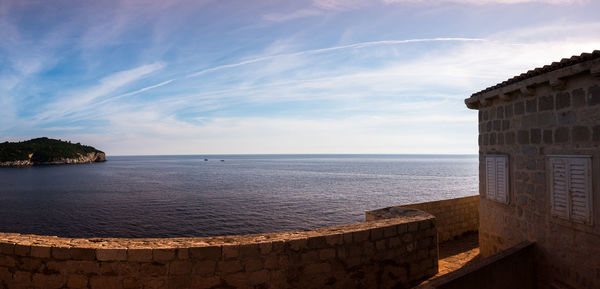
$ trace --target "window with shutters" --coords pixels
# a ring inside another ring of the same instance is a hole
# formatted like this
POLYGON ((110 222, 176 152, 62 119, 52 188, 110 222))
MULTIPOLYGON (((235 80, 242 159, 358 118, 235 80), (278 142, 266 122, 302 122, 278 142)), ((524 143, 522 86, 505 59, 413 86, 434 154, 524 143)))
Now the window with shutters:
POLYGON ((554 216, 580 223, 591 224, 592 216, 592 199, 591 156, 552 156, 549 158, 550 170, 550 177, 551 193, 550 197, 551 205, 551 211, 554 216))
POLYGON ((505 155, 486 155, 486 198, 507 204, 509 203, 508 167, 508 157, 505 155))

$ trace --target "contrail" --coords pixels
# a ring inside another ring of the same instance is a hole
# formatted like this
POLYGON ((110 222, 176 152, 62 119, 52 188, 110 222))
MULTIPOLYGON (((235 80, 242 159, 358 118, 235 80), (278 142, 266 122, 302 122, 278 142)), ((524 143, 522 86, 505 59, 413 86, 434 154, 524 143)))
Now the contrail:
POLYGON ((186 76, 186 78, 195 77, 212 72, 241 66, 254 63, 281 57, 298 56, 310 54, 315 54, 339 50, 355 48, 362 48, 374 46, 404 44, 408 43, 427 42, 452 41, 466 42, 477 41, 486 41, 485 39, 475 38, 424 38, 422 39, 392 40, 365 42, 339 46, 308 50, 292 53, 284 54, 280 54, 256 58, 236 63, 217 66, 205 69, 186 76))

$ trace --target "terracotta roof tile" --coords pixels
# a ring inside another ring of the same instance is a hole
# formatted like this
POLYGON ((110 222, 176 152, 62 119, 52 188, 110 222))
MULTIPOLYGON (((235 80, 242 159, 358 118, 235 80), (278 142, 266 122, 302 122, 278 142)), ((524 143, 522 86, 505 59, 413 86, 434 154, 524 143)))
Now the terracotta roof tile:
POLYGON ((595 50, 590 53, 583 53, 578 56, 573 56, 570 58, 563 58, 558 62, 554 62, 549 65, 533 69, 495 85, 487 88, 471 95, 474 96, 515 83, 526 79, 552 71, 586 61, 594 59, 600 58, 600 50, 595 50))

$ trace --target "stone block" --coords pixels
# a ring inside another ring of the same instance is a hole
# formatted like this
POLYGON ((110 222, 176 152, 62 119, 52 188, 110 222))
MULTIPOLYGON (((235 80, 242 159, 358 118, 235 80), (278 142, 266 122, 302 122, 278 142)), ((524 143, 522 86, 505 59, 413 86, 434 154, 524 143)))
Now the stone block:
POLYGON ((524 102, 520 101, 522 102, 518 102, 514 103, 514 114, 518 116, 519 115, 523 115, 525 111, 525 107, 524 102))
POLYGON ((521 128, 525 129, 534 128, 538 127, 537 120, 538 122, 538 114, 532 114, 524 116, 523 116, 521 120, 521 128))
POLYGON ((566 111, 557 114, 557 121, 559 125, 571 125, 576 123, 577 117, 575 112, 573 111, 566 111))
POLYGON ((311 263, 316 261, 319 260, 319 255, 318 251, 310 251, 301 254, 301 262, 305 264, 307 263, 311 263))
POLYGON ((543 138, 544 144, 553 144, 552 130, 548 129, 543 131, 543 138))
POLYGON ((31 246, 27 245, 16 244, 15 246, 14 244, 14 254, 18 256, 29 256, 31 248, 31 246))
POLYGON ((489 145, 496 145, 497 141, 496 143, 496 133, 491 133, 489 136, 489 145))
POLYGON ((62 275, 53 274, 49 274, 35 273, 33 276, 32 281, 34 286, 39 288, 56 289, 63 287, 64 283, 64 279, 62 275))
POLYGON ((555 113, 553 112, 542 112, 544 113, 539 113, 537 116, 537 126, 542 128, 555 126, 554 125, 556 124, 556 120, 555 113))
POLYGON ((493 130, 496 131, 500 131, 502 127, 502 120, 494 120, 493 123, 493 130))
POLYGON ((218 260, 220 259, 222 255, 220 246, 209 246, 205 247, 195 247, 189 248, 189 252, 191 257, 197 259, 201 259, 201 260, 205 259, 210 260, 218 260))
POLYGON ((416 232, 418 230, 419 226, 418 222, 412 222, 407 224, 408 228, 408 232, 416 232))
POLYGON ((497 136, 497 144, 500 145, 504 145, 505 143, 504 135, 503 133, 499 133, 497 136))
POLYGON ((71 258, 70 249, 71 248, 65 247, 52 247, 51 251, 52 255, 52 257, 56 259, 63 260, 69 259, 71 258))
POLYGON ((569 93, 567 92, 558 92, 556 96, 556 109, 558 110, 566 108, 569 108, 571 105, 571 98, 569 93))
POLYGON ((569 128, 565 127, 558 127, 560 128, 556 128, 554 132, 554 142, 558 144, 565 143, 569 142, 570 136, 569 132, 569 128))
POLYGON ((68 277, 67 283, 67 287, 70 288, 75 288, 80 289, 87 288, 88 284, 88 279, 85 275, 73 274, 68 277))
POLYGON ((496 113, 496 118, 499 119, 504 119, 504 107, 500 106, 498 108, 497 106, 496 113))
POLYGON ((526 101, 526 112, 529 113, 533 113, 537 112, 537 98, 535 98, 526 101))
POLYGON ((5 243, 0 243, 0 253, 3 254, 9 255, 13 255, 14 253, 15 244, 5 243))
POLYGON ((240 261, 238 260, 233 260, 231 261, 221 261, 217 263, 217 268, 219 272, 227 274, 243 271, 243 267, 240 261))
POLYGON ((192 269, 192 264, 190 261, 178 260, 169 263, 169 275, 187 275, 191 273, 192 269))
MULTIPOLYGON (((233 274, 229 274, 222 277, 222 278, 227 285, 234 288, 251 288, 253 287, 249 286, 248 274, 241 272, 239 273, 233 274)), ((224 288, 228 288, 230 287, 226 287, 224 288)))
POLYGON ((164 264, 144 263, 142 263, 140 269, 140 273, 145 276, 163 276, 167 274, 167 266, 164 264))
POLYGON ((19 262, 18 267, 23 270, 33 272, 43 271, 44 270, 44 266, 41 259, 37 258, 21 257, 19 262))
POLYGON ((511 104, 509 104, 504 107, 505 113, 504 113, 506 118, 512 118, 513 116, 513 105, 511 104))
POLYGON ((316 264, 310 264, 305 267, 303 271, 303 273, 307 276, 311 276, 328 273, 331 272, 331 265, 328 263, 318 263, 316 264))
POLYGON ((365 230, 361 231, 353 232, 353 239, 354 243, 363 242, 369 240, 370 234, 370 230, 365 230))
MULTIPOLYGON (((319 252, 319 259, 324 260, 334 259, 336 255, 336 251, 335 248, 324 248, 326 249, 321 249, 319 252)), ((382 240, 378 242, 382 242, 381 241, 385 242, 386 241, 382 240)))
POLYGON ((384 232, 384 228, 380 228, 382 227, 378 228, 375 228, 371 230, 371 239, 372 241, 376 241, 382 239, 383 237, 384 232))
POLYGON ((144 287, 143 283, 140 279, 132 277, 127 277, 129 278, 124 278, 122 282, 123 286, 124 289, 140 289, 144 287))
POLYGON ((518 144, 529 144, 529 131, 525 130, 519 130, 517 133, 517 138, 518 144))
POLYGON ((239 256, 239 245, 223 245, 222 248, 222 259, 224 260, 236 258, 239 256))
POLYGON ((502 122, 502 126, 501 130, 503 131, 507 131, 510 127, 510 120, 503 120, 502 122))
POLYGON ((86 260, 90 261, 95 260, 95 249, 93 248, 70 248, 69 253, 70 251, 71 259, 76 260, 86 260))
POLYGON ((271 253, 272 249, 272 243, 270 242, 264 242, 266 243, 261 243, 259 244, 260 252, 262 255, 266 255, 270 253, 271 253))
POLYGON ((216 268, 216 261, 210 260, 203 260, 205 261, 201 261, 194 263, 193 268, 193 272, 198 275, 203 276, 209 276, 214 275, 216 268))
POLYGON ((489 114, 487 110, 484 110, 483 113, 483 120, 486 121, 489 119, 489 114))
POLYGON ((588 142, 591 138, 591 133, 587 126, 576 126, 574 127, 573 127, 571 132, 572 136, 573 142, 580 143, 588 142))
POLYGON ((119 278, 115 276, 92 276, 89 281, 90 287, 92 289, 116 288, 122 287, 119 281, 119 278))
POLYGON ((548 95, 544 96, 540 96, 539 99, 538 106, 539 106, 538 110, 541 112, 542 111, 553 110, 554 108, 554 96, 552 95, 548 95))
POLYGON ((531 129, 530 132, 530 140, 531 144, 540 144, 542 140, 542 133, 540 129, 531 129))
POLYGON ((146 289, 164 289, 166 285, 166 281, 165 278, 144 278, 143 283, 143 288, 146 289))
POLYGON ((255 258, 257 259, 249 259, 245 261, 244 262, 243 266, 245 271, 248 272, 254 272, 260 270, 264 268, 262 260, 259 258, 255 258))
POLYGON ((176 259, 176 249, 172 248, 157 248, 152 250, 153 256, 153 261, 159 262, 163 262, 170 261, 176 259))
POLYGON ((187 248, 178 248, 176 249, 177 253, 177 258, 182 260, 189 259, 189 249, 187 248))
POLYGON ((594 86, 590 86, 588 90, 588 105, 590 106, 594 106, 600 104, 600 86, 598 85, 592 85, 594 86))
POLYGON ((312 237, 308 238, 307 244, 308 248, 314 249, 318 249, 326 247, 326 241, 324 236, 314 236, 316 237, 312 237))
POLYGON ((581 88, 577 88, 579 89, 576 89, 571 92, 572 98, 572 104, 574 108, 580 108, 586 105, 586 100, 585 91, 581 88))
POLYGON ((260 247, 256 244, 246 244, 244 245, 240 245, 239 250, 239 257, 243 259, 256 258, 260 257, 260 247))
MULTIPOLYGON (((290 240, 288 243, 290 247, 291 250, 296 251, 298 251, 307 248, 307 239, 305 238, 300 239, 290 240)), ((347 232, 346 234, 348 234, 347 232)))
POLYGON ((15 267, 16 262, 15 257, 7 255, 4 256, 0 255, 0 266, 5 267, 11 268, 15 267))
POLYGON ((267 283, 269 280, 269 271, 265 270, 261 270, 259 271, 253 272, 249 274, 248 279, 250 284, 255 286, 258 285, 267 283))
POLYGON ((31 249, 30 255, 31 257, 42 258, 49 258, 51 255, 51 247, 33 246, 31 249))
POLYGON ((342 244, 343 242, 343 235, 341 234, 331 234, 333 235, 329 235, 325 236, 326 242, 326 244, 330 246, 342 244))
POLYGON ((592 140, 595 141, 600 141, 600 125, 597 125, 593 127, 593 135, 592 140))
POLYGON ((515 133, 511 131, 505 133, 505 141, 506 145, 514 145, 515 143, 515 133))
POLYGON ((212 288, 216 288, 217 286, 221 284, 221 280, 219 276, 203 277, 199 277, 193 276, 191 282, 192 280, 192 288, 205 289, 212 288))
POLYGON ((153 256, 152 249, 128 249, 127 251, 127 255, 128 261, 135 262, 148 262, 152 261, 153 256))
MULTIPOLYGON (((107 249, 103 248, 100 248, 96 249, 96 259, 100 261, 123 261, 127 260, 127 249, 123 248, 107 249)), ((54 247, 53 249, 53 256, 54 254, 54 247)))
POLYGON ((493 129, 493 121, 488 121, 486 125, 486 132, 491 132, 493 129))

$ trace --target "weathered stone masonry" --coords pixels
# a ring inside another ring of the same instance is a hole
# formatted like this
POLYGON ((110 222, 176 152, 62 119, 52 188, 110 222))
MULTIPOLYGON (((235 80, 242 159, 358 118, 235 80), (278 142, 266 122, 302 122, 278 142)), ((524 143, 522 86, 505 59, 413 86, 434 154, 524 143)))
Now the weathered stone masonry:
POLYGON ((411 204, 385 208, 366 212, 365 217, 367 221, 395 217, 395 211, 402 211, 403 208, 410 208, 420 210, 428 213, 436 217, 436 226, 438 233, 438 241, 441 243, 461 236, 468 233, 477 232, 479 228, 479 195, 445 200, 411 204))
POLYGON ((350 225, 296 232, 203 238, 127 239, 73 239, 56 237, 0 233, 0 288, 393 288, 409 288, 412 284, 437 273, 437 235, 434 216, 414 210, 415 214, 398 218, 386 219, 350 225))
POLYGON ((510 247, 522 241, 536 241, 536 274, 538 288, 600 288, 600 187, 600 50, 569 59, 527 73, 475 94, 466 101, 468 107, 479 110, 480 198, 480 247, 482 255, 487 256, 510 247), (593 212, 591 224, 581 224, 551 215, 549 157, 553 155, 588 155, 592 157, 592 206, 593 212), (504 204, 486 198, 486 175, 485 156, 491 154, 508 154, 509 168, 509 204, 504 204))

